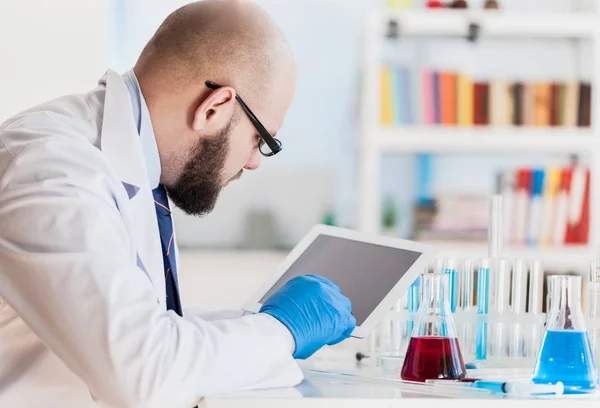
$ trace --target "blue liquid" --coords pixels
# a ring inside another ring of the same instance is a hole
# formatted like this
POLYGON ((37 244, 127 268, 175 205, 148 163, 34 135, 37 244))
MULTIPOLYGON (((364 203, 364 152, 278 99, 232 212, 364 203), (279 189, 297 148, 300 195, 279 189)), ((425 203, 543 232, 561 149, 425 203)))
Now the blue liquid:
POLYGON ((562 380, 565 388, 563 393, 583 393, 595 390, 598 386, 598 375, 587 332, 575 331, 557 331, 547 330, 544 335, 540 353, 534 372, 533 383, 552 384, 562 380))
POLYGON ((451 312, 455 314, 458 302, 457 292, 458 285, 457 278, 457 274, 456 270, 452 269, 446 269, 444 274, 448 275, 449 285, 449 294, 450 298, 449 300, 451 312))
POLYGON ((488 336, 488 322, 477 322, 476 345, 476 360, 484 360, 487 358, 487 354, 488 342, 487 344, 488 336))
MULTIPOLYGON (((490 270, 489 268, 481 268, 478 270, 477 287, 477 313, 480 315, 487 315, 489 312, 489 292, 490 270)), ((478 322, 477 326, 476 343, 476 360, 484 360, 487 358, 488 322, 478 322)))

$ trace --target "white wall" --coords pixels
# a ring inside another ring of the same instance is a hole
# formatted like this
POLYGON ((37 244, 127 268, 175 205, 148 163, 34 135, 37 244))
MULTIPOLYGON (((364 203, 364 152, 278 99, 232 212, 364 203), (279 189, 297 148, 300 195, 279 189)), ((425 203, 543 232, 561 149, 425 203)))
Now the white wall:
POLYGON ((94 87, 109 65, 110 3, 106 0, 1 0, 0 8, 0 121, 17 112, 33 105, 64 94, 75 92, 84 92, 94 87))
POLYGON ((322 215, 335 199, 335 185, 333 172, 326 168, 313 166, 301 170, 290 168, 252 172, 246 172, 241 179, 232 183, 223 191, 213 212, 208 216, 201 219, 188 216, 176 208, 172 211, 177 231, 177 240, 180 247, 220 247, 285 249, 292 247, 321 219, 322 215))

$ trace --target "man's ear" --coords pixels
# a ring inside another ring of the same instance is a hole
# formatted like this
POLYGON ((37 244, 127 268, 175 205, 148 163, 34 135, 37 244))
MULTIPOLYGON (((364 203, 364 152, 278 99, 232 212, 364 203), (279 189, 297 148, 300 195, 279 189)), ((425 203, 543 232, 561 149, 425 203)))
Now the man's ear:
POLYGON ((235 98, 236 94, 233 88, 224 86, 212 91, 201 103, 197 108, 194 113, 192 125, 194 131, 203 131, 209 134, 214 133, 223 128, 228 122, 233 115, 236 101, 235 98))

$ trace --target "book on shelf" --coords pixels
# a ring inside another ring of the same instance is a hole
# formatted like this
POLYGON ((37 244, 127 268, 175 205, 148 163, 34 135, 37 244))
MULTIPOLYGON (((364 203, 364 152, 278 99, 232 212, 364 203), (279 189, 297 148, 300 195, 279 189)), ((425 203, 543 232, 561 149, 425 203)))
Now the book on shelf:
POLYGON ((413 239, 428 241, 459 241, 484 242, 487 236, 488 215, 487 210, 488 197, 484 195, 444 192, 436 194, 433 207, 433 212, 427 224, 416 225, 413 234, 413 239))
POLYGON ((537 168, 519 168, 515 170, 505 170, 500 173, 497 192, 503 196, 504 213, 503 218, 505 228, 503 232, 506 243, 515 246, 542 247, 557 247, 569 245, 587 245, 589 238, 590 210, 590 172, 588 168, 579 164, 561 167, 537 168))
MULTIPOLYGON (((496 193, 503 196, 503 244, 513 248, 550 248, 587 245, 589 241, 590 213, 590 169, 580 164, 574 164, 567 166, 553 166, 546 168, 522 168, 503 170, 498 173, 496 193)), ((418 225, 413 234, 413 239, 431 241, 478 242, 484 244, 487 240, 487 230, 489 223, 489 196, 481 194, 442 193, 435 196, 434 210, 427 224, 418 225)))
POLYGON ((563 81, 512 81, 502 78, 476 79, 463 72, 386 64, 381 67, 380 122, 384 125, 432 125, 468 127, 479 126, 582 127, 589 127, 591 123, 591 83, 570 78, 563 81))

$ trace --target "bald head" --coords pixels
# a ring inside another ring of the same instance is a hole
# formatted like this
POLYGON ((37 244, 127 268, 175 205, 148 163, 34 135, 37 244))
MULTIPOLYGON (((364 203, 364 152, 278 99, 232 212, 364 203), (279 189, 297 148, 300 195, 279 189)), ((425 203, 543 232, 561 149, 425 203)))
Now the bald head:
POLYGON ((281 127, 293 97, 295 85, 295 63, 290 47, 278 27, 263 9, 249 1, 231 0, 204 0, 184 6, 168 16, 144 49, 134 68, 141 92, 148 109, 160 159, 160 183, 165 186, 172 201, 189 214, 203 215, 212 209, 220 192, 230 181, 238 179, 244 170, 258 170, 262 160, 261 147, 268 140, 274 144, 273 137, 281 127), (218 83, 220 87, 206 86, 206 80, 218 83))
POLYGON ((135 67, 136 73, 146 82, 151 82, 154 89, 162 86, 164 91, 170 92, 203 85, 205 79, 231 86, 247 99, 252 100, 259 94, 269 87, 270 78, 277 76, 279 70, 288 69, 293 58, 291 50, 283 34, 267 13, 262 8, 249 1, 231 0, 204 0, 184 6, 169 15, 151 39, 143 51, 135 67))

